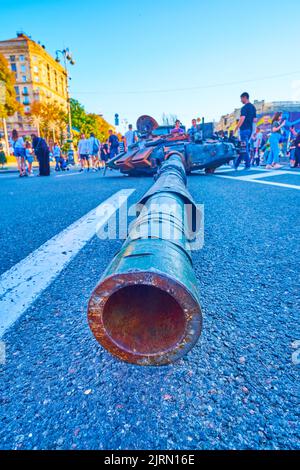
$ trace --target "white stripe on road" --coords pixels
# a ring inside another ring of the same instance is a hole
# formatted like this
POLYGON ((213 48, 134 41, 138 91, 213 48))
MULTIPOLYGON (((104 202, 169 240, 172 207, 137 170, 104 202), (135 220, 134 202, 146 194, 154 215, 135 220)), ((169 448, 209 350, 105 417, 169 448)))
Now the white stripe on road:
POLYGON ((286 171, 282 171, 276 170, 270 171, 266 170, 264 173, 260 172, 260 173, 253 174, 241 176, 238 178, 241 180, 245 180, 245 181, 254 179, 258 179, 263 178, 270 177, 287 174, 287 172, 286 171))
POLYGON ((49 240, 36 250, 3 274, 0 278, 0 339, 5 332, 26 310, 35 299, 40 295, 71 260, 96 233, 96 228, 98 230, 106 225, 111 216, 126 203, 128 198, 136 189, 125 189, 117 192, 94 209, 49 240))
POLYGON ((83 174, 83 172, 78 172, 80 171, 73 173, 69 173, 61 175, 55 175, 55 178, 67 177, 71 176, 75 176, 83 174))
MULTIPOLYGON (((300 185, 296 185, 281 183, 277 182, 265 181, 261 179, 241 177, 235 176, 220 175, 216 174, 215 173, 215 177, 228 179, 237 180, 253 183, 269 185, 274 186, 282 187, 286 188, 299 190, 300 189, 300 185)), ((269 174, 265 176, 269 176, 271 174, 269 174)))

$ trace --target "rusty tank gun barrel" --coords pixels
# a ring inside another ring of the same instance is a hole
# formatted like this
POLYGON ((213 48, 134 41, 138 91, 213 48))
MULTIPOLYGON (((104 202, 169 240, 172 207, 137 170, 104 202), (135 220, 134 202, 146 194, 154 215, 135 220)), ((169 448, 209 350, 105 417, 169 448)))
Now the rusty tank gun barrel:
POLYGON ((182 357, 194 346, 201 332, 202 326, 202 316, 196 280, 190 253, 190 244, 195 234, 195 224, 197 220, 197 208, 186 186, 186 176, 183 155, 178 152, 172 152, 161 166, 156 182, 142 198, 138 207, 141 208, 138 216, 130 226, 128 237, 121 249, 109 265, 90 297, 88 308, 88 319, 89 325, 98 342, 112 354, 122 360, 141 365, 161 365, 170 363, 182 357))

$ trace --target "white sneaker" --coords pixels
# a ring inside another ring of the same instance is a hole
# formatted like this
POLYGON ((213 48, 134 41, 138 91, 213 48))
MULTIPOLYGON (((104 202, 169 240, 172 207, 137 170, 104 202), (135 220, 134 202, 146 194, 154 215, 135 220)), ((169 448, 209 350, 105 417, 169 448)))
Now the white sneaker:
POLYGON ((278 164, 275 164, 273 167, 273 169, 278 169, 282 168, 282 165, 278 164))
POLYGON ((273 169, 272 165, 267 165, 266 164, 265 169, 273 169))

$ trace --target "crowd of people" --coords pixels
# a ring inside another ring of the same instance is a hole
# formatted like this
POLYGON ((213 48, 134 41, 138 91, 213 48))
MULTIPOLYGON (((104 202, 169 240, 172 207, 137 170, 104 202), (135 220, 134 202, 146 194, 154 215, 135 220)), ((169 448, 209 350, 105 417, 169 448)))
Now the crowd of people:
POLYGON ((88 139, 85 134, 81 134, 80 139, 78 142, 77 150, 78 158, 81 167, 79 171, 97 171, 104 167, 107 160, 112 159, 122 152, 126 152, 131 145, 137 140, 136 134, 133 130, 133 126, 129 124, 128 131, 120 138, 110 128, 108 140, 102 144, 95 136, 93 132, 88 139))
MULTIPOLYGON (((246 171, 253 166, 265 165, 266 169, 276 170, 281 168, 280 161, 280 155, 289 157, 291 167, 300 167, 300 132, 297 132, 293 124, 289 129, 289 136, 288 141, 284 141, 282 130, 286 125, 282 112, 276 112, 273 117, 271 123, 271 128, 269 133, 264 133, 260 127, 256 125, 257 119, 256 108, 250 101, 249 93, 245 92, 241 94, 241 101, 243 105, 241 109, 240 119, 237 121, 234 129, 229 131, 220 131, 211 136, 221 141, 226 141, 238 145, 240 142, 240 150, 239 155, 233 163, 233 167, 237 170, 242 161, 244 161, 246 171)), ((192 119, 192 127, 188 130, 191 140, 195 140, 195 136, 201 132, 201 125, 197 125, 196 119, 192 119)), ((174 130, 180 126, 180 121, 177 121, 174 130)))
POLYGON ((24 140, 24 138, 20 136, 16 130, 12 130, 11 145, 13 153, 16 158, 19 173, 20 177, 30 176, 34 176, 32 166, 35 157, 39 164, 39 176, 46 176, 50 175, 50 151, 45 139, 42 138, 32 133, 30 140, 24 140))
MULTIPOLYGON (((61 145, 57 142, 48 145, 45 139, 34 134, 29 138, 24 138, 18 134, 17 130, 13 130, 10 141, 11 150, 16 159, 18 169, 20 177, 30 177, 34 176, 33 167, 33 163, 36 159, 39 167, 38 176, 50 176, 50 161, 55 162, 55 171, 65 171, 69 169, 70 163, 68 156, 63 151, 61 145)), ((111 130, 109 130, 109 136, 106 142, 101 143, 92 132, 88 138, 82 133, 78 142, 77 147, 78 162, 80 167, 80 172, 85 171, 97 171, 104 167, 107 160, 113 158, 121 152, 127 151, 128 147, 138 139, 133 129, 132 125, 129 125, 128 130, 121 139, 111 130)))
MULTIPOLYGON (((220 131, 211 137, 222 141, 230 142, 241 148, 233 164, 236 171, 243 160, 246 169, 264 164, 266 169, 280 169, 280 155, 283 146, 282 129, 286 124, 282 114, 278 111, 272 118, 270 133, 266 135, 259 126, 256 126, 257 118, 255 107, 250 101, 248 92, 244 92, 241 96, 242 107, 240 117, 234 129, 229 132, 220 131)), ((69 169, 69 161, 58 142, 48 146, 44 138, 31 134, 31 139, 25 140, 13 129, 11 139, 11 146, 17 162, 20 177, 34 176, 32 166, 35 157, 39 165, 39 176, 48 176, 50 172, 50 160, 55 161, 55 171, 64 171, 69 169)), ((77 145, 78 162, 80 167, 79 171, 98 171, 105 167, 107 160, 113 159, 121 153, 127 151, 138 139, 137 132, 133 130, 133 126, 129 124, 127 132, 121 137, 109 129, 108 141, 102 142, 92 132, 89 137, 82 133, 77 145)), ((294 125, 289 128, 289 139, 284 145, 285 154, 290 156, 290 167, 300 167, 300 132, 296 131, 294 125)), ((203 124, 198 125, 196 119, 192 119, 192 127, 187 132, 191 141, 197 141, 201 136, 203 129, 203 124)), ((170 134, 183 134, 185 130, 178 118, 170 134)))

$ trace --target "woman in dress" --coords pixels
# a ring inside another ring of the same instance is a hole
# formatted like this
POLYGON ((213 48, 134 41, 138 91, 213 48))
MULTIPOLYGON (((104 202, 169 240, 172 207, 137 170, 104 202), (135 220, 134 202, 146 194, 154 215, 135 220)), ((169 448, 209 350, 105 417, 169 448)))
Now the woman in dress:
POLYGON ((50 174, 49 148, 46 142, 43 138, 39 137, 38 137, 34 134, 31 135, 32 141, 32 145, 39 164, 39 176, 49 176, 50 174))

